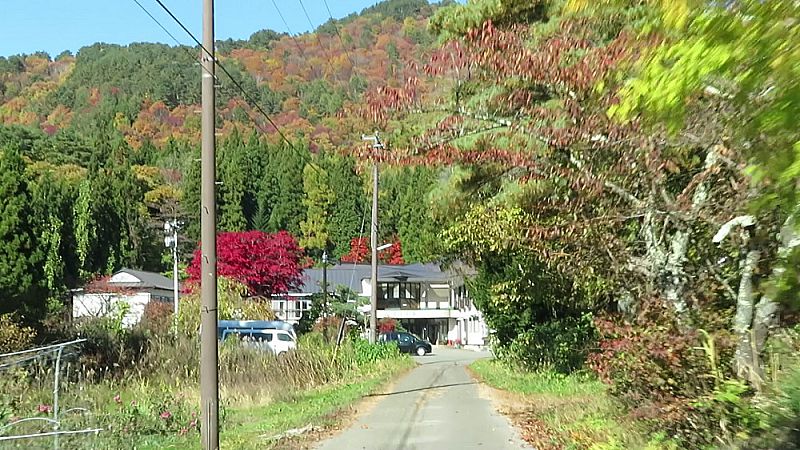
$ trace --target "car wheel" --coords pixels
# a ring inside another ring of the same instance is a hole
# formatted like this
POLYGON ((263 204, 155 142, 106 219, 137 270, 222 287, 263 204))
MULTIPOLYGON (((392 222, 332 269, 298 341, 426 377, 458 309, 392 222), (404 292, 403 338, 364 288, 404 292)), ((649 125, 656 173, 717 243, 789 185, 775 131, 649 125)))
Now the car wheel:
POLYGON ((425 348, 423 347, 418 347, 416 350, 416 354, 419 356, 425 356, 426 352, 427 353, 425 348))

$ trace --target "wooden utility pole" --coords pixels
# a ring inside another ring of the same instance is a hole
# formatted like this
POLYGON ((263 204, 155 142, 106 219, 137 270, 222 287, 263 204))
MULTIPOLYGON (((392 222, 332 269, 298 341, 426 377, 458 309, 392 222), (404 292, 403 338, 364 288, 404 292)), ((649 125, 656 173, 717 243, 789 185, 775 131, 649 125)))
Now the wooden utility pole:
POLYGON ((203 45, 201 62, 202 68, 201 100, 202 104, 201 131, 202 137, 201 160, 201 250, 202 254, 201 269, 201 347, 200 364, 201 432, 202 447, 206 450, 217 450, 219 446, 219 424, 218 345, 217 328, 218 324, 217 305, 216 212, 215 127, 215 90, 214 8, 214 0, 203 0, 203 45))
POLYGON ((370 343, 375 343, 377 339, 377 296, 378 290, 377 261, 378 245, 377 241, 378 227, 378 169, 377 152, 384 147, 378 137, 377 132, 371 136, 366 135, 362 135, 362 140, 371 141, 373 150, 373 168, 372 172, 373 184, 371 232, 371 291, 370 330, 369 338, 370 343))

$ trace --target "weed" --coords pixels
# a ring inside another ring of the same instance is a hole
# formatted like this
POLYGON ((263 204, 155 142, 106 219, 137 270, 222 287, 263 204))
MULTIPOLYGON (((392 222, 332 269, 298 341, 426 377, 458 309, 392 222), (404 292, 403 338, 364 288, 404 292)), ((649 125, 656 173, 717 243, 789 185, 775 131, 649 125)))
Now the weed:
POLYGON ((524 407, 514 418, 516 423, 522 426, 524 437, 539 448, 566 448, 608 450, 636 448, 671 449, 669 441, 652 440, 649 444, 639 426, 627 417, 625 411, 607 392, 607 386, 588 373, 575 373, 566 375, 552 371, 526 372, 497 360, 478 360, 470 366, 480 379, 493 387, 517 394, 524 407), (542 432, 550 435, 543 437, 542 432))

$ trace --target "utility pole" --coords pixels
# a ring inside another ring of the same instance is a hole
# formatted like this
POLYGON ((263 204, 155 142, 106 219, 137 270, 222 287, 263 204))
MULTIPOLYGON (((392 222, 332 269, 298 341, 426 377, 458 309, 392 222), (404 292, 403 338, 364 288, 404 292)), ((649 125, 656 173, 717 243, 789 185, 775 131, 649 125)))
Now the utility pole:
POLYGON ((214 0, 203 0, 203 32, 201 101, 202 105, 201 128, 202 139, 201 156, 201 250, 202 254, 201 269, 201 353, 200 358, 201 436, 203 450, 217 450, 219 446, 219 421, 218 349, 217 332, 218 323, 217 306, 216 212, 215 127, 215 76, 214 21, 214 0))
POLYGON ((377 151, 383 148, 383 144, 380 141, 376 131, 372 136, 362 135, 362 140, 372 142, 373 154, 373 168, 372 172, 373 186, 371 232, 371 293, 370 336, 370 343, 375 343, 377 339, 377 295, 378 291, 377 260, 378 247, 377 243, 378 225, 378 170, 377 151))
POLYGON ((179 308, 179 284, 178 261, 178 232, 183 223, 176 219, 165 221, 164 227, 165 235, 164 241, 167 248, 171 248, 172 252, 173 262, 173 301, 174 317, 173 319, 176 325, 179 308))
POLYGON ((322 256, 322 280, 323 302, 323 307, 324 315, 327 316, 328 314, 328 296, 327 273, 328 255, 325 249, 322 256))

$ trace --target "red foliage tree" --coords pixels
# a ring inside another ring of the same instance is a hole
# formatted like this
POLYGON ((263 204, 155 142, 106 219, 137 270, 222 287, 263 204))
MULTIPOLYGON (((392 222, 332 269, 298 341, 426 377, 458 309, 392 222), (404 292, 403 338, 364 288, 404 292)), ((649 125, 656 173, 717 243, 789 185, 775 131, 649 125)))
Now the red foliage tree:
POLYGON ((379 321, 378 326, 378 333, 385 333, 392 332, 397 330, 397 321, 392 318, 384 318, 379 321))
MULTIPOLYGON (((251 295, 269 295, 277 293, 284 293, 299 286, 302 281, 302 272, 303 252, 292 235, 284 231, 272 234, 256 231, 230 232, 220 233, 217 238, 218 275, 238 280, 247 286, 251 295)), ((201 276, 201 252, 199 248, 195 251, 193 261, 187 269, 191 283, 199 283, 201 276)))
POLYGON ((401 265, 405 264, 403 256, 401 242, 397 239, 388 249, 384 250, 379 253, 379 260, 383 261, 385 264, 394 265, 401 265))
MULTIPOLYGON (((341 262, 356 263, 367 262, 370 258, 370 247, 367 238, 363 237, 353 238, 350 243, 351 250, 340 258, 341 262)), ((401 265, 405 264, 402 252, 402 247, 400 241, 396 240, 389 248, 379 252, 378 259, 386 264, 393 265, 401 265)))
POLYGON ((350 244, 351 248, 350 252, 342 256, 340 259, 343 262, 355 263, 364 262, 368 260, 370 256, 370 249, 367 238, 363 237, 360 237, 351 239, 350 244))

